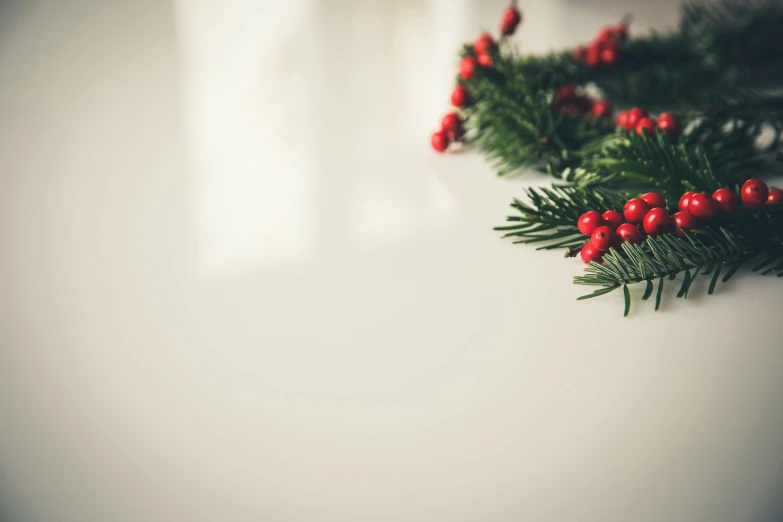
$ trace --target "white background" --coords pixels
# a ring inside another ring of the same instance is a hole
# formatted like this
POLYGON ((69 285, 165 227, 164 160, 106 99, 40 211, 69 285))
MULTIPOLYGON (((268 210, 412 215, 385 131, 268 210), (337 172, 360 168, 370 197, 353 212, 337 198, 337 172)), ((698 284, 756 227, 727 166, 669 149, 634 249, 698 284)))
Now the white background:
MULTIPOLYGON (((743 273, 708 298, 704 277, 682 302, 668 289, 660 313, 636 301, 630 318, 622 319, 622 294, 576 303, 585 290, 570 283, 583 264, 500 240, 490 228, 502 224, 512 197, 545 177, 499 180, 478 154, 436 156, 427 141, 448 105, 459 44, 495 26, 505 2, 472 0, 244 0, 32 0, 0 4, 0 503, 0 519, 46 522, 313 521, 635 521, 730 522, 775 519, 783 492, 783 360, 780 279, 743 273)), ((632 33, 676 26, 675 2, 529 1, 517 42, 529 52, 574 46, 630 11, 636 16, 632 33)))

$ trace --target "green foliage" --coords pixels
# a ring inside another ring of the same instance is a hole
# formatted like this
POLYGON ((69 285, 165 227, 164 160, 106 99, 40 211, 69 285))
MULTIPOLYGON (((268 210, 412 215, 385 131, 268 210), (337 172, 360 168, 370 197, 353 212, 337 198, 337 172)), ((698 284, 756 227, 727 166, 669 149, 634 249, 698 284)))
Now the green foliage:
MULTIPOLYGON (((655 311, 659 310, 664 278, 674 279, 679 273, 685 273, 676 297, 687 298, 688 292, 698 275, 712 275, 707 293, 711 295, 724 268, 728 267, 722 282, 727 282, 741 266, 755 259, 762 261, 753 267, 753 271, 762 271, 763 276, 774 272, 779 278, 783 276, 783 208, 774 208, 725 216, 709 227, 693 231, 683 238, 667 235, 646 238, 643 243, 636 245, 624 243, 621 252, 613 249, 603 257, 603 264, 591 263, 585 270, 585 275, 573 278, 576 284, 601 286, 597 291, 579 298, 586 299, 606 294, 620 287, 627 288, 628 284, 646 283, 646 290, 642 297, 644 301, 651 296, 654 280, 659 280, 659 291, 656 297, 655 311)), ((630 295, 625 292, 625 316, 630 305, 630 295)))
POLYGON ((779 50, 783 44, 783 6, 778 0, 745 0, 741 2, 724 0, 717 2, 691 2, 684 4, 679 32, 699 59, 702 68, 720 72, 725 81, 746 84, 779 84, 783 79, 783 62, 779 50))
MULTIPOLYGON (((577 219, 587 210, 621 210, 627 200, 649 190, 663 194, 672 213, 681 195, 688 190, 711 192, 725 186, 736 191, 744 179, 781 174, 782 153, 775 153, 783 127, 783 95, 775 89, 783 83, 783 3, 773 0, 756 0, 740 3, 723 0, 716 2, 688 3, 683 8, 679 31, 630 39, 622 45, 617 67, 589 69, 572 58, 569 50, 540 56, 519 56, 504 43, 493 54, 494 67, 478 69, 470 81, 457 80, 467 87, 476 105, 465 110, 471 143, 484 154, 501 177, 529 169, 548 173, 559 181, 552 187, 526 189, 526 198, 513 200, 507 226, 496 228, 517 243, 535 244, 540 249, 566 249, 566 257, 575 257, 587 239, 576 228, 577 219), (652 112, 669 111, 677 113, 686 131, 674 139, 662 133, 643 137, 616 129, 614 122, 581 116, 571 116, 553 108, 556 88, 564 83, 595 87, 617 107, 641 106, 652 112)), ((783 276, 783 209, 769 205, 757 210, 741 207, 737 212, 719 217, 683 237, 662 235, 606 253, 602 264, 591 263, 574 283, 599 287, 581 299, 603 295, 623 287, 626 316, 632 306, 629 285, 644 284, 643 301, 655 296, 656 310, 660 307, 665 281, 683 274, 676 297, 686 298, 697 277, 710 277, 708 291, 712 295, 719 279, 727 282, 741 266, 759 260, 752 269, 783 276)), ((472 46, 464 46, 461 56, 472 55, 472 46)))
POLYGON ((588 190, 574 187, 554 186, 550 188, 528 188, 526 191, 529 202, 525 202, 515 199, 511 206, 521 214, 510 216, 506 219, 514 224, 494 229, 505 232, 504 237, 513 237, 516 243, 540 243, 539 249, 573 248, 580 247, 584 242, 584 238, 578 230, 576 224, 579 217, 588 209, 603 211, 612 209, 621 210, 629 195, 601 190, 588 190))
MULTIPOLYGON (((539 249, 566 249, 566 257, 574 257, 587 239, 577 229, 577 219, 586 211, 622 210, 625 201, 643 191, 655 190, 666 196, 670 211, 675 211, 680 195, 688 190, 713 191, 723 186, 735 186, 745 172, 737 167, 737 161, 728 161, 713 169, 703 148, 672 144, 665 138, 650 139, 631 136, 623 136, 603 142, 591 161, 595 176, 614 176, 612 184, 618 187, 623 181, 628 189, 635 187, 635 191, 620 191, 592 187, 587 183, 580 186, 558 186, 526 189, 526 201, 515 199, 511 206, 519 213, 506 218, 512 224, 496 228, 519 243, 537 243, 539 249)), ((711 295, 721 272, 727 266, 724 283, 745 263, 759 257, 765 261, 754 269, 766 268, 765 273, 776 272, 783 277, 783 209, 778 204, 760 208, 742 207, 732 214, 719 216, 710 221, 710 226, 693 231, 684 238, 667 235, 647 238, 641 245, 624 244, 621 250, 612 250, 604 256, 603 264, 590 263, 585 274, 574 279, 575 284, 596 285, 602 287, 581 299, 600 296, 627 285, 645 282, 647 286, 644 299, 650 297, 653 280, 660 279, 655 309, 659 308, 664 278, 685 273, 678 297, 685 297, 697 275, 713 275, 709 289, 711 295)), ((590 180, 585 171, 575 176, 581 181, 590 180)), ((627 311, 630 304, 630 294, 624 290, 627 311)))
MULTIPOLYGON (((465 83, 477 103, 467 114, 473 133, 473 143, 484 153, 499 175, 507 175, 528 167, 547 172, 564 180, 563 171, 579 169, 591 152, 592 143, 615 133, 614 122, 566 115, 552 109, 555 88, 562 83, 594 84, 617 106, 641 106, 651 111, 675 111, 688 123, 694 123, 682 139, 685 144, 703 144, 709 158, 730 146, 739 145, 746 156, 758 156, 755 141, 765 127, 772 128, 776 137, 783 128, 783 96, 762 89, 783 83, 783 55, 779 51, 783 42, 783 4, 770 1, 757 1, 737 6, 729 3, 687 4, 684 8, 680 32, 631 39, 623 45, 618 67, 589 69, 572 59, 569 52, 550 53, 544 56, 519 56, 514 53, 494 53, 494 68, 478 70, 475 78, 465 83)), ((472 48, 466 45, 461 52, 463 56, 473 54, 472 48)))
POLYGON ((581 164, 580 150, 587 142, 614 132, 614 125, 608 121, 567 115, 551 109, 555 83, 550 83, 543 89, 545 79, 537 78, 532 82, 528 76, 514 74, 509 68, 510 62, 499 59, 494 69, 481 71, 470 87, 472 96, 478 100, 469 117, 469 126, 475 130, 476 138, 472 141, 486 156, 500 176, 516 172, 523 168, 559 170, 581 164))
POLYGON ((755 135, 745 133, 739 128, 731 132, 704 136, 702 142, 688 143, 686 139, 678 143, 662 133, 643 138, 631 133, 619 133, 616 137, 588 145, 583 152, 585 160, 580 171, 572 177, 576 184, 584 186, 599 186, 628 191, 643 192, 654 190, 663 194, 670 203, 676 203, 684 192, 694 190, 713 192, 717 188, 734 185, 746 179, 770 162, 761 156, 755 142, 755 135))
POLYGON ((652 110, 678 110, 694 105, 694 94, 739 87, 756 88, 780 84, 783 80, 783 57, 778 51, 783 43, 783 4, 774 0, 748 0, 741 2, 724 0, 716 2, 692 2, 684 4, 679 31, 630 40, 621 52, 621 63, 616 69, 600 70, 595 74, 585 70, 586 78, 596 82, 606 95, 620 105, 640 105, 652 110))

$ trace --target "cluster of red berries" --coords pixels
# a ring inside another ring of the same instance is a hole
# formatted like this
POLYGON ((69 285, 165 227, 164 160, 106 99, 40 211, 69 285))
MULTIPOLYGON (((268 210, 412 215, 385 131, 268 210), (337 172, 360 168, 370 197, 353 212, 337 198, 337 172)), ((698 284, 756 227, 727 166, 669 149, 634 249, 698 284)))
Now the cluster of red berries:
POLYGON ((464 58, 460 65, 460 75, 463 79, 468 80, 472 78, 475 71, 475 65, 486 68, 491 68, 494 64, 492 53, 496 47, 496 43, 490 34, 484 33, 474 42, 473 49, 476 56, 475 63, 472 62, 473 58, 469 57, 464 58))
MULTIPOLYGON (((679 212, 671 215, 666 211, 666 202, 662 195, 653 192, 647 193, 626 202, 622 213, 614 210, 608 210, 602 214, 593 210, 584 213, 576 223, 580 232, 590 237, 590 242, 584 245, 581 251, 581 258, 586 263, 601 262, 604 253, 611 247, 618 249, 623 242, 634 244, 639 243, 645 235, 653 236, 672 232, 682 238, 684 232, 698 227, 702 221, 710 220, 720 214, 732 213, 737 207, 738 201, 734 193, 728 188, 720 188, 710 196, 703 193, 687 192, 681 197, 678 203, 679 212)), ((773 188, 769 190, 763 181, 756 179, 749 179, 741 186, 740 197, 746 206, 756 206, 767 204, 783 203, 783 190, 773 188)))
POLYGON ((641 136, 644 136, 645 132, 650 135, 657 131, 666 133, 673 137, 679 136, 682 130, 680 122, 675 114, 668 112, 661 113, 657 119, 651 118, 646 110, 638 107, 634 107, 628 110, 620 112, 617 119, 617 126, 628 131, 634 131, 641 136))
MULTIPOLYGON (((477 67, 491 67, 493 63, 492 53, 497 44, 490 35, 485 33, 480 36, 474 43, 473 47, 476 58, 469 56, 464 57, 460 64, 459 76, 464 80, 468 80, 472 78, 477 67)), ((445 115, 441 121, 441 128, 431 135, 431 146, 438 152, 444 152, 452 142, 460 140, 464 135, 463 121, 455 111, 445 115)), ((452 92, 451 99, 452 105, 458 108, 462 108, 468 106, 470 102, 470 97, 466 87, 457 84, 452 92)))
POLYGON ((671 231, 674 223, 672 218, 666 211, 666 202, 660 194, 651 192, 630 200, 625 205, 622 213, 614 210, 608 210, 602 214, 593 210, 584 213, 577 222, 577 226, 580 232, 591 237, 590 242, 584 245, 581 251, 581 257, 586 264, 592 261, 600 262, 605 251, 612 247, 619 248, 624 241, 633 244, 639 243, 643 238, 643 232, 639 228, 640 223, 647 234, 654 235, 671 231))
MULTIPOLYGON (((590 116, 596 118, 611 119, 613 112, 613 108, 610 102, 603 100, 594 100, 582 92, 575 84, 565 83, 560 85, 557 89, 551 106, 553 110, 558 110, 570 115, 590 116)), ((628 131, 634 131, 641 136, 650 135, 655 132, 664 132, 675 138, 682 130, 680 122, 675 114, 668 112, 661 113, 657 119, 651 118, 646 110, 638 107, 634 107, 628 110, 620 112, 617 119, 617 126, 628 131)))
MULTIPOLYGON (((490 68, 494 65, 493 52, 496 48, 496 43, 490 34, 484 33, 474 42, 473 48, 475 56, 466 56, 461 60, 459 68, 459 77, 466 81, 472 79, 478 67, 490 68)), ((503 36, 509 36, 515 32, 522 18, 521 13, 517 7, 513 5, 507 8, 504 12, 501 20, 500 31, 503 36)))
POLYGON ((452 142, 457 141, 464 136, 464 130, 463 121, 457 112, 451 112, 443 116, 440 129, 431 135, 431 144, 434 150, 438 152, 444 152, 452 142))
POLYGON ((610 119, 612 117, 613 109, 612 105, 606 100, 594 100, 585 94, 574 84, 566 83, 560 85, 556 90, 554 99, 552 105, 552 110, 560 110, 570 115, 579 115, 610 119))
MULTIPOLYGON (((689 191, 682 196, 677 207, 682 211, 687 211, 694 216, 701 219, 711 219, 720 214, 732 213, 737 208, 738 200, 734 193, 729 188, 720 188, 711 195, 689 191)), ((764 181, 757 179, 749 179, 742 186, 740 190, 740 197, 744 205, 751 207, 760 206, 766 204, 777 204, 783 202, 783 190, 776 188, 768 188, 764 181)))
MULTIPOLYGON (((477 58, 470 56, 464 57, 460 64, 459 76, 464 80, 470 80, 473 76, 477 67, 492 67, 493 63, 492 53, 496 47, 496 43, 490 34, 484 33, 474 42, 473 49, 477 58)), ((463 121, 455 111, 447 114, 442 118, 440 129, 431 135, 432 148, 438 152, 444 152, 452 142, 460 140, 464 135, 463 121)), ((470 102, 470 97, 466 88, 458 84, 451 93, 451 104, 459 109, 468 106, 470 102)))
POLYGON ((572 50, 572 57, 575 61, 582 62, 589 68, 595 68, 602 65, 610 67, 616 65, 620 59, 619 45, 627 39, 628 33, 627 25, 620 23, 615 25, 602 28, 595 39, 587 46, 581 46, 572 50))
MULTIPOLYGON (((473 46, 474 56, 465 56, 460 62, 458 75, 464 82, 472 79, 479 68, 491 68, 494 64, 493 56, 497 48, 497 44, 490 34, 484 33, 475 41, 473 46)), ((431 145, 436 152, 443 152, 447 150, 450 144, 461 139, 465 135, 463 121, 458 113, 452 112, 447 114, 442 118, 440 129, 431 135, 431 145)), ((514 33, 522 19, 521 13, 515 5, 511 5, 503 13, 500 26, 501 35, 507 36, 514 33)), ((465 86, 457 85, 451 93, 451 104, 457 108, 464 108, 470 105, 472 101, 469 93, 465 86)))

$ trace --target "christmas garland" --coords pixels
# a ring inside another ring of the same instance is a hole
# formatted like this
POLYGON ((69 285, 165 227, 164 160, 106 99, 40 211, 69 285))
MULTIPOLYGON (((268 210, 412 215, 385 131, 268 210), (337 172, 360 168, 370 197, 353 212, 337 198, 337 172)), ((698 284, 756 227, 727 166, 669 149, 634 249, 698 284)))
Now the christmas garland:
POLYGON ((457 82, 450 99, 456 110, 443 117, 440 129, 431 136, 431 146, 440 153, 471 146, 483 153, 501 177, 530 169, 548 173, 558 180, 550 188, 527 188, 525 200, 516 199, 510 204, 517 213, 508 217, 509 225, 496 228, 519 243, 536 243, 540 249, 564 248, 566 258, 579 256, 589 266, 573 283, 599 287, 581 299, 595 297, 623 288, 626 316, 632 304, 628 285, 645 284, 643 299, 651 298, 657 283, 655 310, 659 308, 664 282, 683 274, 677 296, 685 298, 698 275, 711 277, 707 293, 712 294, 719 279, 726 283, 742 266, 783 278, 783 190, 768 187, 762 178, 781 174, 781 154, 776 154, 783 123, 783 96, 777 90, 783 83, 783 4, 769 0, 734 5, 728 2, 684 4, 679 31, 629 39, 628 19, 602 29, 590 45, 543 56, 521 55, 510 39, 523 17, 515 2, 503 12, 498 42, 488 33, 461 49, 457 82), (628 107, 614 118, 614 105, 628 107))

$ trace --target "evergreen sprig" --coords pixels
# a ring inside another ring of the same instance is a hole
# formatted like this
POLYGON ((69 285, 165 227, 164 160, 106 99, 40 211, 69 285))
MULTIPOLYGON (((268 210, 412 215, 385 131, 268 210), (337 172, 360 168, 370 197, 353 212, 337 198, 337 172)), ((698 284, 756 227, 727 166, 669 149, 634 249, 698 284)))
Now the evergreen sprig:
MULTIPOLYGON (((494 52, 495 67, 477 70, 476 78, 465 82, 478 103, 469 111, 469 125, 473 130, 473 143, 484 153, 499 175, 507 175, 528 167, 548 172, 563 180, 563 171, 575 172, 589 155, 591 143, 616 133, 614 125, 607 121, 569 115, 552 110, 555 88, 562 83, 594 84, 617 106, 639 105, 651 110, 677 111, 685 123, 694 123, 683 138, 685 144, 702 144, 709 153, 723 150, 725 146, 740 144, 755 157, 754 142, 766 127, 773 130, 775 144, 783 126, 783 96, 763 88, 783 83, 783 54, 777 52, 783 42, 783 31, 779 31, 783 17, 783 5, 769 0, 764 0, 738 7, 728 3, 688 4, 684 7, 680 32, 631 39, 623 46, 621 63, 612 68, 589 69, 572 59, 569 52, 551 53, 541 57, 494 52), (758 77, 752 72, 762 69, 780 70, 780 74, 758 77), (745 53, 756 52, 750 60, 745 53)), ((461 56, 474 55, 472 46, 464 46, 461 56)))
POLYGON ((667 136, 661 133, 646 137, 624 133, 585 148, 585 159, 581 172, 572 176, 578 185, 609 187, 615 189, 633 190, 637 192, 653 190, 660 192, 670 201, 677 201, 682 193, 691 190, 712 191, 724 186, 732 186, 748 178, 750 173, 764 166, 765 162, 754 142, 738 132, 734 135, 703 144, 689 145, 674 142, 667 136), (733 141, 730 148, 720 147, 728 141, 733 141))
MULTIPOLYGON (((526 197, 512 201, 515 214, 507 217, 508 225, 496 228, 517 243, 535 244, 540 249, 566 249, 566 258, 575 256, 587 241, 577 228, 578 218, 587 211, 622 210, 627 199, 652 190, 665 196, 669 212, 676 212, 680 196, 688 190, 711 192, 726 186, 736 193, 746 179, 780 174, 783 154, 777 151, 783 126, 783 96, 777 88, 783 84, 783 4, 774 0, 757 0, 741 3, 722 1, 685 4, 679 31, 631 39, 622 44, 618 66, 589 69, 566 51, 537 56, 519 55, 506 40, 492 52, 493 67, 480 67, 469 80, 457 80, 467 88, 475 105, 464 110, 469 130, 469 142, 478 147, 501 177, 530 168, 548 173, 559 181, 551 187, 526 188, 526 197), (642 136, 616 129, 612 121, 564 113, 557 108, 556 89, 567 82, 597 90, 617 107, 641 106, 653 112, 668 111, 677 113, 686 131, 674 137, 660 133, 642 136)), ((632 303, 629 285, 645 283, 644 301, 656 293, 655 310, 659 309, 665 282, 683 274, 676 296, 686 298, 697 277, 709 277, 708 295, 713 293, 719 280, 726 282, 743 266, 783 278, 783 208, 778 204, 759 208, 742 206, 735 212, 722 215, 682 237, 667 235, 649 237, 639 244, 625 244, 604 254, 602 264, 592 262, 573 283, 599 287, 581 299, 596 297, 623 288, 626 316, 632 303)), ((472 45, 463 47, 461 57, 475 55, 472 45)))
POLYGON ((584 242, 584 238, 578 230, 576 224, 579 217, 585 212, 585 208, 602 211, 621 208, 629 195, 600 189, 590 190, 575 187, 553 186, 549 188, 527 188, 526 192, 529 203, 515 198, 511 206, 521 214, 510 216, 506 219, 514 224, 498 227, 494 230, 505 232, 503 237, 513 237, 515 243, 542 243, 537 249, 550 249, 565 248, 570 250, 581 246, 584 242))
MULTIPOLYGON (((683 238, 668 235, 649 237, 640 245, 623 244, 621 251, 612 249, 603 257, 603 264, 591 263, 586 269, 585 275, 574 278, 576 284, 602 286, 598 290, 580 299, 600 296, 630 284, 646 282, 647 288, 644 299, 648 298, 653 280, 659 279, 659 289, 663 287, 663 279, 685 273, 678 297, 685 297, 696 276, 714 274, 708 291, 711 295, 721 271, 728 265, 723 281, 727 281, 739 267, 759 256, 765 261, 753 269, 783 274, 783 212, 779 205, 767 205, 761 208, 742 207, 733 213, 716 217, 708 227, 692 231, 683 238)), ((738 181, 734 163, 730 162, 713 169, 703 148, 674 145, 664 138, 624 137, 605 145, 595 161, 596 172, 603 171, 621 177, 638 190, 656 190, 666 196, 671 211, 675 210, 680 195, 688 190, 712 191, 724 186, 736 187, 738 181)), ((511 206, 519 213, 506 218, 512 224, 496 228, 517 243, 537 243, 539 249, 566 249, 566 257, 574 257, 587 241, 576 226, 578 218, 586 211, 622 210, 624 203, 639 193, 586 186, 552 186, 526 189, 526 201, 515 199, 511 206)), ((624 292, 626 300, 626 316, 630 305, 630 293, 624 292)), ((656 300, 656 310, 660 307, 660 291, 656 300)))
POLYGON ((643 243, 636 245, 624 242, 620 251, 613 249, 603 257, 603 264, 591 262, 585 270, 585 275, 573 278, 576 284, 601 286, 598 290, 579 298, 580 300, 600 296, 622 287, 625 295, 625 316, 630 309, 630 296, 626 285, 645 282, 646 286, 642 299, 647 300, 652 292, 654 280, 658 279, 658 292, 656 296, 655 310, 659 310, 665 278, 674 279, 679 273, 685 273, 676 297, 687 298, 688 292, 698 275, 711 276, 707 294, 712 294, 723 270, 727 268, 722 281, 727 282, 741 266, 755 259, 762 261, 751 268, 755 272, 763 270, 762 275, 773 273, 783 278, 783 219, 779 208, 741 215, 738 220, 733 216, 726 216, 724 226, 716 225, 693 231, 683 238, 667 235, 647 237, 643 243))
POLYGON ((614 133, 616 127, 609 121, 573 116, 552 110, 554 84, 550 82, 546 88, 542 88, 543 79, 513 74, 507 67, 509 61, 499 60, 496 67, 482 72, 471 86, 471 91, 478 101, 468 117, 469 126, 474 130, 475 137, 472 141, 485 155, 501 177, 525 168, 554 171, 577 166, 581 163, 581 148, 592 140, 614 133))

